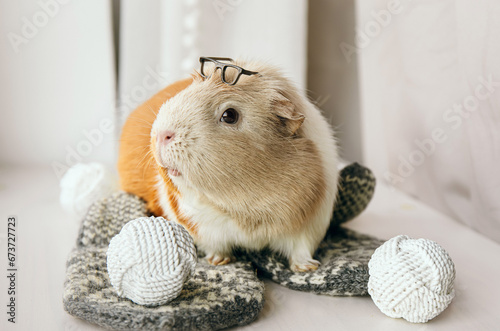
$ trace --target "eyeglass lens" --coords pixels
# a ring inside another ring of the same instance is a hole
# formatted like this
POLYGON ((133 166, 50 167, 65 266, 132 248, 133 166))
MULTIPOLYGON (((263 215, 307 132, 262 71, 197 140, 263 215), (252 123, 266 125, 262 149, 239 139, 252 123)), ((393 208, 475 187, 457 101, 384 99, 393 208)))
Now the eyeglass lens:
POLYGON ((235 84, 238 79, 240 74, 240 70, 234 67, 229 66, 225 66, 222 71, 222 78, 225 83, 230 84, 230 85, 235 84))

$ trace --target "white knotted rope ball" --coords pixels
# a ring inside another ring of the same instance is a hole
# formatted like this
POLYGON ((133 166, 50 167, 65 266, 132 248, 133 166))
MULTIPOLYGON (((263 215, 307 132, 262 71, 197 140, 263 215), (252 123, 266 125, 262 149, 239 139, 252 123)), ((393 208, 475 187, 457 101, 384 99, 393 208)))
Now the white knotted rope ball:
POLYGON ((60 192, 60 203, 65 210, 76 215, 83 216, 88 210, 91 204, 98 200, 108 196, 116 189, 116 178, 108 171, 104 165, 97 163, 91 163, 87 164, 79 163, 68 169, 60 181, 61 194, 60 192))
POLYGON ((127 298, 138 304, 150 306, 162 305, 176 298, 180 293, 184 283, 194 271, 197 259, 195 246, 192 238, 182 225, 168 221, 161 217, 141 217, 127 223, 122 229, 110 242, 107 253, 107 268, 110 281, 119 296, 127 298))
POLYGON ((401 235, 391 239, 375 250, 369 262, 369 272, 368 291, 378 308, 389 317, 401 318, 414 323, 424 323, 440 314, 450 303, 454 296, 454 288, 455 270, 453 262, 445 250, 435 242, 424 239, 414 239, 401 235))

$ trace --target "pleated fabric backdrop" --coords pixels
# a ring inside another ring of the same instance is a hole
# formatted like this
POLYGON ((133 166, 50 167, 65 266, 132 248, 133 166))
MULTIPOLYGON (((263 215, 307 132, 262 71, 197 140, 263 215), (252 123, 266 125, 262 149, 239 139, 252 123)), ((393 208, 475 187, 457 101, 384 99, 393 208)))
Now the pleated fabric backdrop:
POLYGON ((378 1, 357 1, 357 16, 358 46, 363 143, 365 162, 375 170, 378 177, 495 240, 500 242, 500 121, 500 5, 497 0, 459 1, 452 0, 434 1, 378 1))

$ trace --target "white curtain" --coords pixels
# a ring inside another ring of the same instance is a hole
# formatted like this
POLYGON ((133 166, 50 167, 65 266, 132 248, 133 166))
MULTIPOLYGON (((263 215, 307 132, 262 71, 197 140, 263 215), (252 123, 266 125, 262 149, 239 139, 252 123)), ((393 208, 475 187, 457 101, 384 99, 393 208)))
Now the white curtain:
POLYGON ((379 177, 493 239, 500 242, 500 22, 500 4, 497 0, 457 1, 453 0, 431 1, 401 1, 399 6, 394 5, 398 1, 358 1, 357 14, 358 39, 355 45, 360 64, 360 89, 363 121, 362 126, 365 162, 376 170, 379 177))
POLYGON ((111 165, 115 158, 114 147, 116 140, 113 133, 115 94, 115 76, 110 2, 99 0, 78 1, 56 0, 35 1, 31 0, 9 1, 1 0, 0 5, 0 67, 0 163, 18 165, 50 165, 54 170, 54 175, 59 176, 74 163, 95 160, 111 165))

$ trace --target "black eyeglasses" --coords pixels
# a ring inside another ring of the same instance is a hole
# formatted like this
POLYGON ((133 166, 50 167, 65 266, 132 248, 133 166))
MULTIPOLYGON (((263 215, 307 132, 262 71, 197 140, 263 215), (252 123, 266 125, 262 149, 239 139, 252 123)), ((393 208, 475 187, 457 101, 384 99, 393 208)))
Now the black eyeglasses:
POLYGON ((240 67, 233 64, 220 62, 221 61, 228 61, 233 62, 232 58, 206 57, 200 57, 199 62, 200 60, 201 66, 200 73, 203 78, 209 78, 217 69, 221 68, 221 78, 223 82, 229 85, 235 85, 239 79, 242 74, 249 75, 254 75, 259 73, 257 72, 250 71, 240 67))

